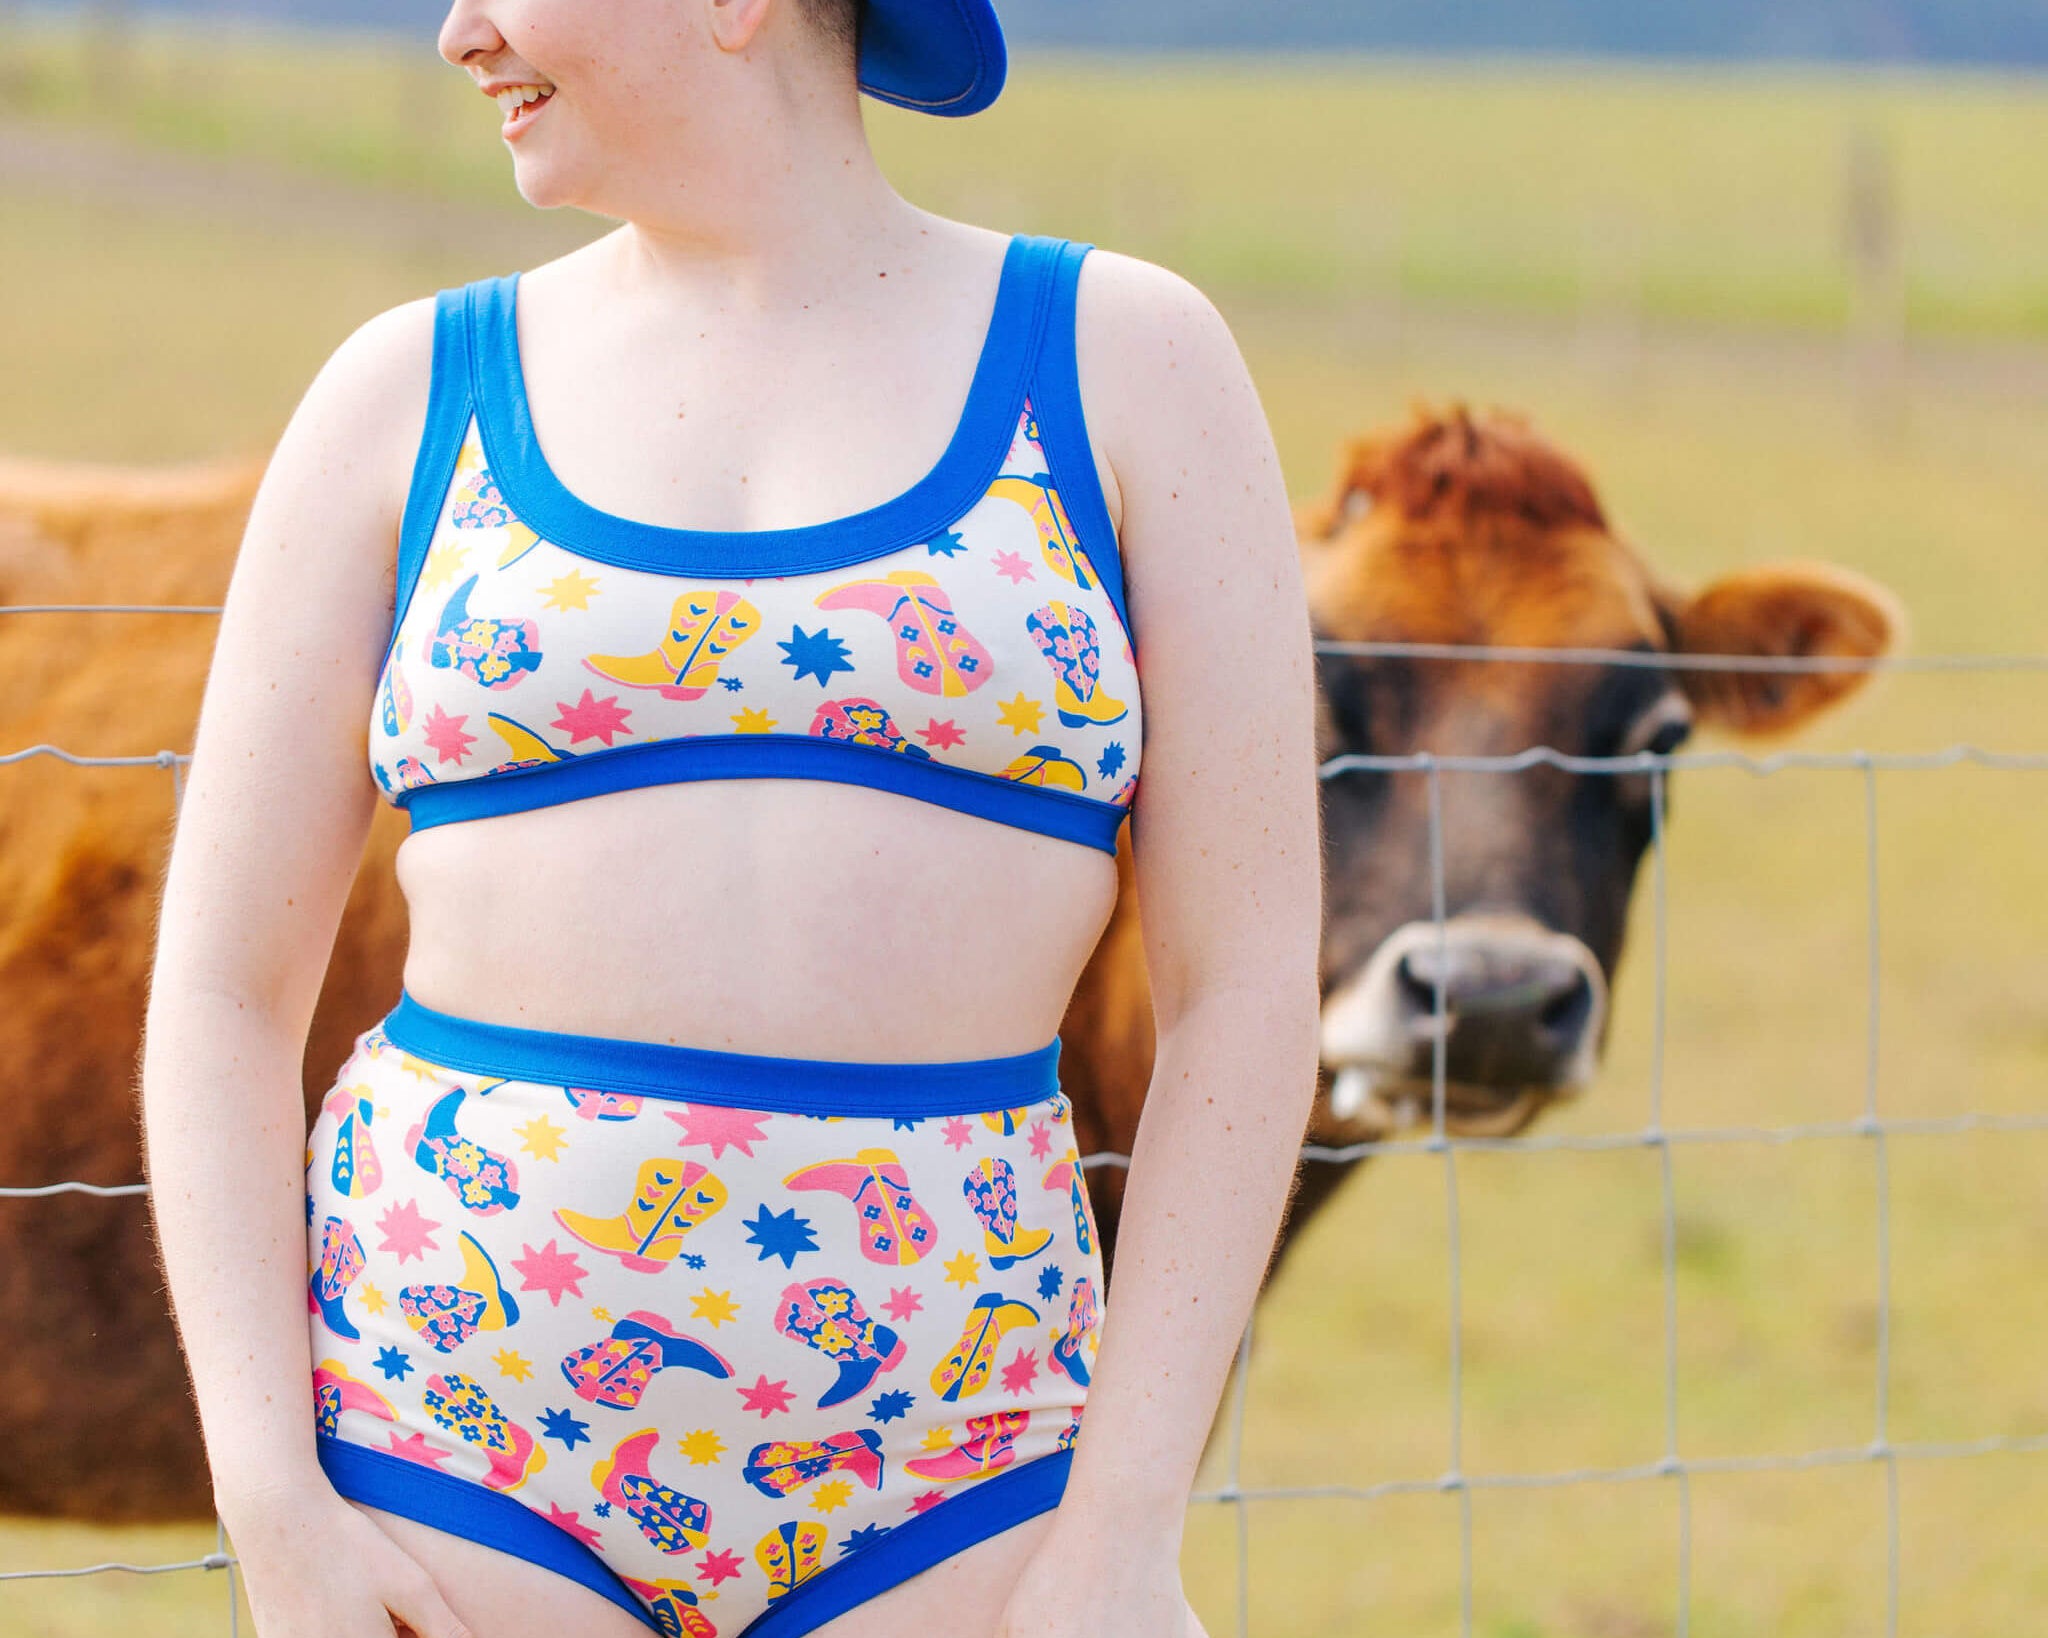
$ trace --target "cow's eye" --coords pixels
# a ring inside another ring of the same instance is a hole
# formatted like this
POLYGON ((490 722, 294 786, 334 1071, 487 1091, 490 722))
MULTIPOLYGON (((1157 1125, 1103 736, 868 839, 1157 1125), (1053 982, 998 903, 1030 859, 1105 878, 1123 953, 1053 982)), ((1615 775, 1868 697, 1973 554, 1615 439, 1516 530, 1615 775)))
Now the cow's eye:
POLYGON ((1641 713, 1626 736, 1619 754, 1633 755, 1646 751, 1655 756, 1666 756, 1676 751, 1692 735, 1693 717, 1690 705, 1683 694, 1672 690, 1661 695, 1648 709, 1641 713))
POLYGON ((1668 756, 1675 752, 1692 736, 1692 722, 1686 721, 1667 721, 1659 727, 1645 748, 1655 756, 1668 756))

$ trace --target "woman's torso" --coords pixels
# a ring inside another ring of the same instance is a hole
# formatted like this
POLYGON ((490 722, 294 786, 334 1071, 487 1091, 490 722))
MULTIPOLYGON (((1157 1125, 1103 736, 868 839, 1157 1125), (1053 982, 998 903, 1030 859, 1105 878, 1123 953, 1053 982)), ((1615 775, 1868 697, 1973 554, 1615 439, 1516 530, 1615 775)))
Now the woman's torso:
MULTIPOLYGON (((990 310, 1005 239, 965 229, 944 260, 980 277, 905 268, 855 337, 843 308, 810 326, 712 314, 673 345, 650 345, 648 320, 604 299, 609 268, 603 243, 498 293, 510 357, 472 359, 473 415, 455 471, 438 494, 426 464, 416 491, 439 515, 397 634, 413 737, 371 741, 382 781, 472 786, 420 802, 467 802, 484 789, 530 793, 561 772, 473 775, 522 751, 602 758, 612 745, 695 737, 737 745, 729 720, 803 733, 812 706, 850 697, 887 702, 901 753, 969 768, 965 807, 830 777, 688 777, 417 827, 397 859, 412 922, 406 988, 429 1007, 500 1023, 794 1057, 952 1059, 1024 1052, 1050 1039, 1117 893, 1098 802, 1133 794, 1141 723, 1122 601, 1081 567, 1022 550, 1010 512, 985 505, 928 543, 867 555, 896 537, 841 529, 853 516, 905 518, 900 502, 994 457, 1024 505, 1035 420, 993 441, 1014 382, 989 363, 1024 345, 1022 301, 990 310), (922 679, 882 660, 887 618, 871 598, 828 594, 886 570, 932 586, 969 626, 984 622, 999 677, 922 679), (753 631, 671 692, 633 666, 631 629, 662 637, 672 596, 697 590, 753 631), (1060 724, 1053 650, 1035 655, 1011 627, 1037 605, 1093 628, 1114 723, 1060 724), (545 667, 489 688, 434 636, 463 613, 531 620, 545 667), (1015 798, 988 776, 1048 747, 1058 792, 1015 798), (823 557, 841 560, 826 572, 745 575, 823 557), (992 790, 1022 822, 999 822, 976 810, 992 790), (1079 813, 1094 845, 1049 833, 1079 813), (424 720, 472 719, 423 746, 424 720)), ((1076 426, 1063 424, 1069 489, 1100 481, 1105 469, 1076 426)), ((1087 540, 1097 558, 1116 553, 1101 491, 1087 540)))

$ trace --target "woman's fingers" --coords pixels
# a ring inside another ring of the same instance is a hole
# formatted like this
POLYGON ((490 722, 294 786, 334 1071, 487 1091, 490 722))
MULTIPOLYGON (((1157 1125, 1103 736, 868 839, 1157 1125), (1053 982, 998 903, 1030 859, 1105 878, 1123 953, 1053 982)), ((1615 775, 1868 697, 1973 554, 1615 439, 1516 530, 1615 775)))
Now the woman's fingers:
POLYGON ((401 1634, 410 1633, 419 1638, 477 1638, 472 1630, 452 1610, 427 1572, 408 1558, 406 1567, 394 1577, 394 1586, 383 1595, 386 1606, 399 1622, 401 1634))

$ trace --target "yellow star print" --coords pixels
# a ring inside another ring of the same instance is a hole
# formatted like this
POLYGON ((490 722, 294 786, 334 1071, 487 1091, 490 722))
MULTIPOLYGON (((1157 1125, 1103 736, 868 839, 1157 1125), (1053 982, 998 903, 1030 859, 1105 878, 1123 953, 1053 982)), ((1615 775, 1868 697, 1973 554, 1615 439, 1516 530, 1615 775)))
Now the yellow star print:
POLYGON ((693 1317, 705 1319, 715 1327, 721 1326, 735 1318, 740 1305, 733 1301, 730 1292, 716 1292, 707 1288, 691 1300, 693 1317))
POLYGON ((965 1288, 979 1283, 978 1256, 963 1249, 955 1257, 948 1259, 945 1263, 947 1281, 965 1288))
POLYGON ((732 715, 730 719, 739 733, 766 733, 776 726, 775 720, 769 717, 766 709, 747 707, 732 715))
POLYGON ((538 1115, 526 1125, 514 1129, 521 1138, 523 1151, 543 1161, 558 1161, 562 1150, 566 1147, 566 1130, 556 1126, 544 1115, 538 1115))
POLYGON ((492 1357, 500 1372, 509 1380, 522 1383, 530 1379, 532 1372, 531 1363, 517 1352, 508 1348, 499 1351, 492 1357))
POLYGON ((421 587, 430 591, 435 590, 453 580, 463 567, 469 548, 467 544, 449 540, 431 550, 422 570, 419 583, 421 587))
POLYGON ((1012 700, 998 702, 1000 722, 1017 734, 1038 733, 1044 708, 1042 702, 1029 699, 1021 689, 1012 700))
POLYGON ((821 1484, 814 1491, 810 1506, 819 1513, 828 1513, 846 1505, 851 1498, 852 1488, 846 1481, 835 1479, 821 1484))
POLYGON ((922 1438, 922 1447, 928 1450, 941 1450, 951 1447, 954 1442, 954 1436, 949 1428, 941 1425, 932 1427, 922 1438))
POLYGON ((362 1300, 367 1311, 374 1316, 383 1314, 387 1306, 387 1299, 378 1287, 365 1281, 361 1288, 362 1300))
POLYGON ((726 1448, 717 1434, 709 1429, 692 1430, 678 1440, 678 1449, 695 1465, 713 1465, 717 1463, 726 1448))
POLYGON ((573 569, 542 587, 546 600, 544 606, 564 610, 588 610, 590 597, 596 594, 599 588, 597 580, 582 576, 579 571, 573 569))

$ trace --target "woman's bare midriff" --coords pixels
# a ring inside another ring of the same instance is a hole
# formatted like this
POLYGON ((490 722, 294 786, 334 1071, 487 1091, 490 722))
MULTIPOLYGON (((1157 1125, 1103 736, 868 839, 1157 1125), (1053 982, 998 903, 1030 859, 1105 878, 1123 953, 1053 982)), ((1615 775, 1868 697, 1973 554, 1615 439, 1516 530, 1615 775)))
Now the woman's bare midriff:
POLYGON ((867 1061, 957 1060, 1032 1051, 1057 1034, 1068 998, 1115 905, 1116 865, 1108 853, 878 789, 817 780, 748 778, 683 782, 625 790, 545 808, 434 827, 407 838, 395 864, 412 920, 405 986, 429 1008, 499 1024, 757 1054, 867 1061))

